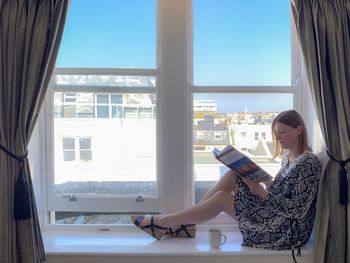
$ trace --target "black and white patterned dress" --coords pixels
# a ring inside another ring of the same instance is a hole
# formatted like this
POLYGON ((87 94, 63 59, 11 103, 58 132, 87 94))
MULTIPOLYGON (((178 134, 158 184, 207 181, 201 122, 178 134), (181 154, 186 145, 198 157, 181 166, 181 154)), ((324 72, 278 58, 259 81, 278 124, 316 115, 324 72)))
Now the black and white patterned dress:
POLYGON ((237 179, 237 187, 235 197, 235 204, 236 216, 239 224, 239 228, 243 237, 243 245, 245 246, 279 250, 289 249, 306 244, 312 231, 314 221, 316 201, 319 181, 321 174, 321 166, 317 156, 312 153, 305 153, 292 162, 288 162, 288 154, 286 154, 282 162, 282 167, 276 176, 272 186, 268 189, 269 193, 265 200, 251 193, 246 185, 239 176, 237 179))

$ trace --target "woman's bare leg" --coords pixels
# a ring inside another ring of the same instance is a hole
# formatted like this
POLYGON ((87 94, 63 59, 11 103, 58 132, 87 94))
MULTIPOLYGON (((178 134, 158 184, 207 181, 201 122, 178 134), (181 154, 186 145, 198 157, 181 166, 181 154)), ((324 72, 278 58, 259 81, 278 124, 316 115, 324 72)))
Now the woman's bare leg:
POLYGON ((159 225, 167 227, 175 227, 182 224, 196 224, 204 222, 209 220, 213 218, 219 214, 219 213, 224 212, 234 218, 235 218, 234 197, 230 194, 224 191, 218 191, 206 200, 205 200, 186 209, 175 213, 162 215, 156 217, 155 222, 159 225))
MULTIPOLYGON (((174 213, 154 216, 154 224, 164 227, 170 227, 175 229, 180 225, 202 223, 211 219, 218 215, 219 213, 224 212, 233 218, 235 218, 234 197, 231 193, 236 190, 236 174, 232 171, 227 171, 220 179, 204 196, 199 203, 181 211, 174 213)), ((140 224, 141 227, 150 223, 150 218, 145 218, 140 224)), ((132 220, 136 219, 132 216, 132 220)))
POLYGON ((204 195, 200 201, 201 202, 202 202, 208 199, 212 196, 217 192, 222 191, 229 193, 235 192, 236 190, 236 173, 231 170, 229 170, 221 176, 218 182, 204 195))

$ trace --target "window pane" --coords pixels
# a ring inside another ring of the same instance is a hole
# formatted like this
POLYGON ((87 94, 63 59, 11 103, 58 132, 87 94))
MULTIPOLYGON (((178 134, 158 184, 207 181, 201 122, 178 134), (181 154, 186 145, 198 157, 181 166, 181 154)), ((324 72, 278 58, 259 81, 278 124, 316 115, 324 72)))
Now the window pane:
POLYGON ((69 12, 57 61, 57 67, 100 68, 156 68, 156 0, 130 0, 124 1, 120 0, 116 1, 104 0, 72 0, 70 6, 69 12))
POLYGON ((75 147, 75 138, 63 138, 63 149, 68 150, 70 149, 71 150, 73 149, 74 151, 75 147))
MULTIPOLYGON (((61 99, 68 92, 60 90, 75 89, 76 102, 69 102, 68 106, 73 107, 69 116, 56 113, 54 118, 55 158, 55 184, 54 189, 56 194, 97 193, 102 194, 155 196, 157 192, 156 185, 156 116, 155 112, 156 98, 155 93, 123 93, 113 92, 113 86, 110 87, 111 92, 102 94, 98 92, 101 78, 80 75, 75 79, 72 75, 67 78, 63 75, 55 78, 54 88, 55 110, 65 106, 61 99), (97 92, 84 92, 85 86, 74 85, 81 78, 89 81, 90 87, 94 87, 97 92), (97 115, 93 114, 88 118, 81 115, 84 109, 96 109, 97 115), (76 116, 73 122, 70 116, 76 116)), ((155 77, 136 76, 132 78, 125 78, 124 84, 132 90, 135 84, 143 85, 144 80, 151 79, 148 83, 150 91, 155 92, 155 77)), ((110 80, 115 80, 119 76, 111 76, 110 80)))
POLYGON ((212 150, 215 147, 221 148, 229 144, 231 144, 254 160, 260 166, 272 175, 276 174, 280 166, 279 162, 271 159, 272 144, 271 129, 271 123, 273 118, 281 111, 293 108, 293 94, 202 94, 194 94, 193 104, 194 108, 193 131, 193 145, 195 192, 195 202, 198 202, 210 187, 214 185, 223 173, 229 169, 220 163, 213 157, 212 150))
POLYGON ((97 118, 109 118, 109 106, 102 106, 98 105, 97 108, 97 118))
POLYGON ((108 104, 109 102, 109 95, 107 94, 98 94, 97 97, 97 103, 108 104))
POLYGON ((80 138, 79 141, 80 148, 81 150, 84 149, 84 150, 91 149, 91 138, 80 138))
POLYGON ((66 162, 74 161, 75 159, 75 138, 64 138, 62 139, 63 157, 63 161, 66 162))
POLYGON ((65 162, 75 161, 75 151, 63 151, 63 157, 65 162))
POLYGON ((112 118, 121 118, 123 115, 123 108, 122 106, 118 106, 112 105, 112 118))
POLYGON ((80 160, 83 161, 91 161, 92 159, 92 151, 90 150, 80 150, 80 160))
POLYGON ((254 0, 250 1, 238 0, 194 0, 194 56, 194 85, 265 86, 291 85, 291 45, 290 0, 274 0, 268 1, 254 0))
POLYGON ((111 95, 111 100, 112 104, 121 104, 122 102, 122 96, 120 95, 111 95))

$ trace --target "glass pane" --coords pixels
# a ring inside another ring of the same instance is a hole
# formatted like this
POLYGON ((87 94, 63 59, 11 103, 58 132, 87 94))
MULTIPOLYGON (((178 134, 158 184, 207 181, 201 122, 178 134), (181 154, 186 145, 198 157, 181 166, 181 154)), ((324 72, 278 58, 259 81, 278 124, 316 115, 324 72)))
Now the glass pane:
POLYGON ((117 0, 112 1, 108 0, 72 0, 71 3, 57 60, 57 67, 94 68, 156 68, 156 0, 117 0))
POLYGON ((71 150, 73 149, 74 151, 75 147, 75 138, 63 138, 63 149, 67 150, 71 149, 71 150))
POLYGON ((80 160, 83 161, 91 161, 92 159, 92 151, 90 150, 80 150, 80 160))
POLYGON ((109 106, 102 106, 98 105, 97 108, 97 118, 109 118, 109 106))
POLYGON ((84 150, 89 149, 91 149, 91 138, 80 138, 79 141, 79 145, 81 150, 84 149, 84 150))
POLYGON ((63 161, 67 162, 74 161, 75 159, 75 151, 68 151, 64 150, 63 153, 63 161))
POLYGON ((108 105, 109 101, 109 95, 107 94, 98 94, 97 97, 97 103, 101 103, 103 104, 107 103, 108 105))
POLYGON ((214 185, 223 173, 229 169, 216 160, 213 156, 212 151, 214 147, 222 148, 228 144, 232 144, 236 148, 254 160, 261 167, 274 176, 280 168, 280 162, 271 159, 272 144, 271 129, 271 123, 273 118, 281 111, 293 108, 293 94, 194 94, 193 101, 194 108, 193 131, 193 146, 195 193, 195 202, 198 202, 210 187, 214 185))
MULTIPOLYGON (((67 118, 75 118, 76 116, 76 112, 77 114, 76 107, 77 109, 76 105, 60 105, 62 108, 62 117, 67 118)), ((57 106, 59 106, 58 104, 57 106)))
MULTIPOLYGON (((84 92, 84 86, 73 85, 77 80, 73 78, 66 78, 62 75, 60 79, 55 78, 54 89, 54 106, 56 111, 67 106, 71 107, 69 116, 57 112, 54 116, 55 162, 55 183, 54 187, 55 193, 61 195, 83 193, 97 193, 102 194, 155 196, 157 192, 156 185, 156 116, 155 112, 156 98, 155 93, 124 93, 112 92, 104 94, 98 93, 99 86, 86 75, 85 79, 90 79, 91 86, 95 86, 96 92, 84 92), (71 87, 75 89, 76 102, 63 103, 61 98, 67 93, 60 90, 61 85, 57 85, 63 78, 67 89, 71 87), (81 109, 91 109, 85 112, 95 113, 92 109, 96 109, 97 114, 91 114, 88 119, 83 114, 81 109), (74 122, 70 116, 75 116, 74 122), (69 83, 70 79, 74 83, 69 83), (103 100, 103 104, 98 103, 103 100)), ((141 76, 139 79, 154 79, 154 76, 148 77, 141 76)), ((155 92, 155 82, 151 82, 153 92, 155 92)), ((134 77, 131 81, 135 82, 139 78, 134 77)), ((125 82, 126 86, 130 84, 125 82)))
POLYGON ((253 0, 249 1, 239 0, 194 0, 193 4, 194 28, 194 57, 193 61, 194 85, 262 86, 291 85, 291 35, 290 0, 273 0, 269 1, 253 0))
POLYGON ((112 105, 112 118, 121 118, 123 115, 123 111, 122 113, 123 108, 122 106, 118 106, 112 105))
POLYGON ((118 95, 111 95, 111 100, 112 104, 121 104, 122 102, 122 96, 118 95))

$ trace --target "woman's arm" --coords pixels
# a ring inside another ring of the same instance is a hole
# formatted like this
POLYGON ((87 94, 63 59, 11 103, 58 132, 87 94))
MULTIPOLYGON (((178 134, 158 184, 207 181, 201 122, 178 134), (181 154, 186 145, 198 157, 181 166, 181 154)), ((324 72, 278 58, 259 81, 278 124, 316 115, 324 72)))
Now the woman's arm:
POLYGON ((263 199, 266 199, 269 193, 266 189, 266 183, 265 185, 262 183, 258 183, 246 177, 247 178, 242 177, 243 182, 247 185, 251 193, 252 193, 258 196, 263 199))

